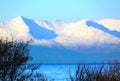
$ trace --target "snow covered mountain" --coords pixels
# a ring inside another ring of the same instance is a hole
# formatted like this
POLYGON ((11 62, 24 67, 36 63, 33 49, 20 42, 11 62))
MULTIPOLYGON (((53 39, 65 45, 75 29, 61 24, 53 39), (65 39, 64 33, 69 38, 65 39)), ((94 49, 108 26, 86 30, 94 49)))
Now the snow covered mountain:
MULTIPOLYGON (((7 37, 10 38, 11 34, 13 36, 15 40, 28 40, 33 39, 33 44, 40 46, 52 47, 53 48, 59 47, 64 49, 73 50, 82 51, 82 53, 87 50, 87 52, 90 51, 94 52, 92 51, 103 52, 101 51, 109 52, 113 51, 117 52, 119 51, 120 53, 120 20, 114 19, 110 19, 94 20, 86 19, 76 22, 66 22, 59 20, 48 22, 50 21, 43 21, 35 20, 27 18, 20 16, 17 17, 12 19, 4 22, 0 22, 0 37, 4 38, 3 39, 7 37), (103 50, 100 50, 101 49, 103 50)), ((77 58, 77 57, 78 56, 74 57, 77 58)), ((67 53, 66 51, 65 53, 67 53)))
POLYGON ((33 39, 35 44, 42 45, 40 44, 47 45, 52 45, 56 43, 57 43, 67 48, 69 48, 81 46, 86 46, 99 45, 97 46, 104 44, 120 44, 120 20, 110 19, 97 20, 93 20, 85 19, 81 21, 69 23, 67 23, 63 21, 58 20, 50 22, 46 21, 39 21, 30 19, 20 16, 17 17, 7 21, 3 22, 0 23, 0 28, 1 36, 3 37, 13 34, 16 40, 17 39, 28 40, 33 39))

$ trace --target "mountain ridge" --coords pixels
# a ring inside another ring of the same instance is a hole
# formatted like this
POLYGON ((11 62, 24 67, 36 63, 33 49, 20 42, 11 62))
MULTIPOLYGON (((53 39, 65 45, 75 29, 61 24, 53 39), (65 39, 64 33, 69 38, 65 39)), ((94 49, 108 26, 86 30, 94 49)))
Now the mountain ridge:
MULTIPOLYGON (((110 32, 111 31, 105 31, 105 29, 102 30, 96 27, 95 23, 100 24, 102 23, 97 23, 102 21, 97 20, 84 19, 81 21, 68 23, 61 20, 54 21, 50 22, 46 21, 40 21, 27 18, 23 16, 19 16, 17 17, 12 19, 4 22, 1 22, 4 24, 0 24, 0 28, 1 32, 4 31, 11 32, 16 35, 18 35, 16 39, 20 38, 21 39, 26 38, 26 40, 29 39, 34 39, 36 42, 36 44, 41 44, 43 42, 48 44, 49 42, 49 45, 53 45, 55 42, 62 45, 67 48, 76 47, 80 45, 81 46, 90 46, 96 43, 96 45, 105 44, 103 43, 114 44, 119 44, 120 42, 120 34, 119 30, 120 26, 119 23, 117 24, 118 28, 111 26, 112 28, 111 30, 110 27, 107 27, 108 26, 108 22, 107 21, 107 26, 104 24, 101 25, 112 31, 113 31, 114 28, 115 34, 110 32), (90 21, 94 24, 88 24, 88 23, 90 21)), ((110 19, 111 22, 113 20, 111 19, 110 19)), ((120 21, 120 20, 117 20, 117 22, 120 21)), ((109 21, 109 19, 107 20, 109 21)), ((104 22, 103 20, 102 22, 104 22)))
POLYGON ((0 38, 4 39, 7 37, 11 37, 11 35, 13 36, 15 40, 22 40, 27 41, 31 39, 33 40, 32 44, 30 44, 30 55, 34 58, 32 62, 29 63, 33 63, 57 63, 95 63, 108 62, 108 60, 112 61, 117 58, 119 61, 120 57, 119 55, 120 53, 120 23, 119 25, 120 20, 109 19, 101 20, 96 20, 84 19, 80 21, 76 22, 53 21, 49 22, 50 21, 43 21, 30 19, 22 16, 23 17, 19 16, 17 17, 7 21, 3 22, 0 23, 0 38), (114 31, 117 32, 116 34, 112 33, 110 33, 114 31))

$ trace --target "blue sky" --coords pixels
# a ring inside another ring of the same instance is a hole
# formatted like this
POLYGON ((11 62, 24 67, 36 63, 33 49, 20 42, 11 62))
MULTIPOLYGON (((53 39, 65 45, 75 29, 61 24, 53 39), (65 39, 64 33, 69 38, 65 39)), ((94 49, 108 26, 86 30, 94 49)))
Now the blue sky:
POLYGON ((67 21, 76 21, 81 20, 85 18, 98 19, 107 18, 111 18, 120 19, 120 0, 0 0, 0 21, 4 21, 18 16, 23 16, 34 19, 41 20, 47 20, 49 21, 59 19, 67 21))

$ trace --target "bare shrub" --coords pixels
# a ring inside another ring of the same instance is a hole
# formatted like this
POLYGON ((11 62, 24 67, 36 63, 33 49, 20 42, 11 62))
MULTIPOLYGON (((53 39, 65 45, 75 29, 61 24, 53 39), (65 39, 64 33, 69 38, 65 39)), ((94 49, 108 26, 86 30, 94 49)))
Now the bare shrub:
POLYGON ((115 63, 113 64, 106 64, 108 65, 104 64, 98 65, 97 66, 87 65, 78 65, 76 71, 75 69, 75 73, 72 75, 70 71, 69 74, 69 80, 67 81, 120 81, 120 64, 119 63, 115 63))
POLYGON ((32 58, 29 55, 29 41, 27 42, 21 41, 17 42, 19 41, 9 41, 6 39, 7 40, 2 40, 1 38, 0 43, 0 81, 33 81, 31 80, 36 81, 36 79, 36 78, 40 80, 37 80, 38 81, 48 81, 49 79, 45 76, 43 76, 45 75, 40 73, 36 74, 35 72, 38 67, 33 65, 29 66, 26 65, 26 63, 32 58), (27 68, 30 67, 29 69, 27 68), (34 76, 35 76, 37 77, 33 77, 34 76))

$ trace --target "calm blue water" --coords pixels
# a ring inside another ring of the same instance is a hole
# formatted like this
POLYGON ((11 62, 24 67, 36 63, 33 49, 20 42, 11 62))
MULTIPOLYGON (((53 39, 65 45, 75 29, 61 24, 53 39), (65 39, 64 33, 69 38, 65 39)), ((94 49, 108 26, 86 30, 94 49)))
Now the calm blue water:
POLYGON ((67 77, 68 79, 68 74, 69 70, 74 71, 76 67, 76 65, 41 65, 38 71, 39 72, 44 73, 46 75, 55 79, 55 81, 66 81, 67 77))
MULTIPOLYGON (((63 64, 57 65, 59 64, 52 64, 54 65, 50 64, 52 65, 49 64, 47 65, 37 65, 40 66, 38 70, 36 71, 40 73, 44 73, 44 74, 55 79, 55 81, 66 81, 68 78, 68 74, 70 70, 73 75, 77 67, 77 64, 70 64, 72 65, 67 64, 63 64)), ((92 67, 96 66, 99 67, 100 65, 100 68, 102 64, 84 64, 89 67, 89 66, 92 67)), ((82 63, 81 65, 83 65, 82 63)), ((107 67, 107 64, 106 65, 107 67)))

